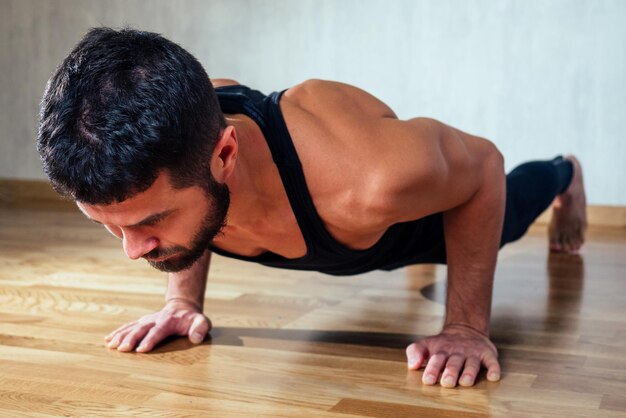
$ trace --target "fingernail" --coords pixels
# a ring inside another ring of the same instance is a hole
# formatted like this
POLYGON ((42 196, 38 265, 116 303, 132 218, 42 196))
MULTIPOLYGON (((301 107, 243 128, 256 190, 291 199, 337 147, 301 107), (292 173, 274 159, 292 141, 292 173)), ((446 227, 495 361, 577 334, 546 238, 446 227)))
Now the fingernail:
POLYGON ((462 377, 460 383, 462 383, 464 385, 471 385, 472 381, 471 377, 466 375, 462 377))
POLYGON ((443 379, 442 384, 446 385, 447 386, 452 386, 455 384, 454 379, 452 376, 448 376, 443 379))
POLYGON ((199 332, 194 332, 192 335, 192 340, 194 343, 198 343, 202 342, 203 338, 202 334, 198 333, 199 332))
POLYGON ((428 374, 430 375, 425 375, 423 378, 423 382, 426 384, 434 384, 436 380, 436 377, 433 375, 432 375, 428 374))
POLYGON ((121 345, 118 348, 118 350, 123 351, 125 351, 129 349, 130 348, 130 344, 129 343, 125 343, 121 345))
POLYGON ((500 375, 499 374, 494 372, 495 373, 490 373, 488 377, 490 381, 496 381, 500 379, 500 375))
POLYGON ((416 358, 411 358, 408 360, 408 364, 409 368, 413 368, 417 365, 418 359, 416 358))

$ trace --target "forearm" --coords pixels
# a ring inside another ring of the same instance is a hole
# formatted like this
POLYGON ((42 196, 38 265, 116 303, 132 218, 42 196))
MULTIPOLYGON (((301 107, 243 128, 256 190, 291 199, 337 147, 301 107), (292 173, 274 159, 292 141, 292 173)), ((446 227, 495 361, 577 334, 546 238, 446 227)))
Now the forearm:
POLYGON ((475 194, 466 203, 445 212, 443 216, 448 268, 448 286, 445 325, 454 324, 465 324, 488 336, 494 276, 503 223, 506 197, 506 182, 502 159, 499 153, 495 153, 486 159, 482 167, 482 182, 475 194))
POLYGON ((211 252, 207 250, 203 256, 188 269, 177 273, 168 273, 168 282, 166 294, 166 301, 177 299, 182 299, 192 303, 202 310, 204 303, 204 297, 209 266, 211 256, 211 252))

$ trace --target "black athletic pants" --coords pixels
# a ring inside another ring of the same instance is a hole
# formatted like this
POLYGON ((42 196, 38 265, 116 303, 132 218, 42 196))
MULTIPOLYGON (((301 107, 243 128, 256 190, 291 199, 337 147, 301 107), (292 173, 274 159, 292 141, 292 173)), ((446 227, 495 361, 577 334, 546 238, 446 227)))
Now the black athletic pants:
MULTIPOLYGON (((526 162, 518 166, 506 175, 506 204, 503 228, 500 245, 501 247, 522 237, 536 218, 549 207, 556 196, 566 190, 570 183, 573 176, 573 163, 559 156, 551 160, 526 162)), ((423 219, 426 225, 425 229, 429 230, 427 242, 424 246, 429 249, 420 252, 408 264, 432 263, 443 264, 447 263, 443 221, 443 213, 438 213, 423 219)))
POLYGON ((506 206, 504 224, 500 247, 522 237, 532 223, 551 203, 556 196, 566 190, 570 183, 573 176, 573 163, 559 156, 552 160, 528 162, 520 165, 507 174, 506 179, 507 190, 506 199, 506 206))

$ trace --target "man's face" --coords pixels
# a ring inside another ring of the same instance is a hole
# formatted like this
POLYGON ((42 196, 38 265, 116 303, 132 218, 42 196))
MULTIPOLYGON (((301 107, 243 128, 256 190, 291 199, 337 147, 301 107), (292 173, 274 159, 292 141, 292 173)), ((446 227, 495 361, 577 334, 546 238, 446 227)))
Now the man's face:
POLYGON ((225 224, 229 203, 229 192, 227 186, 213 181, 205 188, 195 186, 178 190, 173 188, 166 173, 161 173, 150 188, 122 202, 108 205, 90 205, 79 202, 76 203, 86 216, 94 221, 102 224, 114 235, 123 240, 124 250, 130 259, 144 258, 154 267, 165 272, 177 272, 188 268, 203 255, 211 241, 221 230, 225 224))

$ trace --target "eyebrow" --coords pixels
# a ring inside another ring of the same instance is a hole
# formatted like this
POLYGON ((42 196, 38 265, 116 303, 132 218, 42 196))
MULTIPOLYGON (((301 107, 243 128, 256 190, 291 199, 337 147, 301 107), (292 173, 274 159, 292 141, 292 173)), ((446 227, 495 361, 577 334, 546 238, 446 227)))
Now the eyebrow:
MULTIPOLYGON (((165 211, 150 215, 149 216, 134 224, 130 225, 121 226, 126 228, 146 226, 155 224, 162 220, 171 214, 176 209, 171 209, 165 211)), ((102 225, 102 223, 94 219, 89 218, 91 221, 102 225)))

